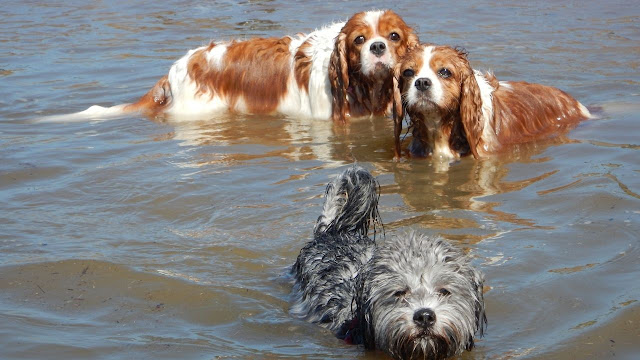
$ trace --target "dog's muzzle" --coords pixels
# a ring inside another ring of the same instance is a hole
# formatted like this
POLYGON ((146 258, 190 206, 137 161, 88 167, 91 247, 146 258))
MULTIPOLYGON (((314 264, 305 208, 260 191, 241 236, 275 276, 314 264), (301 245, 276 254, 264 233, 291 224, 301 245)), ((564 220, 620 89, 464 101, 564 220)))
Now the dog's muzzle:
POLYGON ((434 311, 428 308, 424 308, 416 311, 413 316, 413 321, 419 326, 425 329, 432 327, 436 320, 436 315, 434 311))

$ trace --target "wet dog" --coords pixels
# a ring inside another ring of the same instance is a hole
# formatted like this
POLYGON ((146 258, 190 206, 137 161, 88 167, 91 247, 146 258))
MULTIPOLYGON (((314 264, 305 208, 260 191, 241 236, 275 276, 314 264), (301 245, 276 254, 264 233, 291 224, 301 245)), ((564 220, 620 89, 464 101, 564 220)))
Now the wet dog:
MULTIPOLYGON (((512 145, 552 136, 568 129, 591 116, 587 108, 568 94, 554 87, 518 81, 500 81, 491 73, 482 73, 471 68, 465 51, 445 46, 422 44, 410 50, 396 69, 398 84, 396 95, 396 111, 405 110, 409 115, 413 130, 413 138, 410 148, 411 155, 421 157, 429 155, 451 161, 471 153, 477 159, 506 149, 512 145), (400 97, 403 105, 398 105, 400 97)), ((399 121, 405 115, 401 112, 396 118, 396 155, 399 156, 399 121)))
POLYGON ((381 349, 397 359, 439 359, 458 354, 473 347, 475 335, 481 336, 486 324, 483 295, 483 274, 471 266, 469 257, 441 238, 423 236, 413 233, 398 236, 380 246, 367 235, 372 224, 376 227, 380 223, 378 211, 378 186, 372 175, 362 167, 352 166, 328 184, 322 213, 314 227, 314 239, 302 249, 291 271, 295 279, 292 295, 293 299, 291 314, 331 330, 338 337, 351 343, 362 344, 368 349, 381 349))
POLYGON ((393 69, 409 47, 418 45, 418 36, 393 10, 372 10, 354 14, 347 22, 328 25, 311 33, 277 38, 257 38, 229 41, 217 41, 190 51, 171 66, 167 75, 163 76, 152 88, 135 103, 118 105, 108 108, 93 106, 82 112, 69 115, 49 117, 42 120, 69 120, 113 117, 137 111, 152 117, 165 114, 183 116, 187 115, 218 114, 226 111, 245 114, 277 114, 316 119, 329 119, 342 122, 352 118, 388 115, 391 110, 393 95, 393 69))

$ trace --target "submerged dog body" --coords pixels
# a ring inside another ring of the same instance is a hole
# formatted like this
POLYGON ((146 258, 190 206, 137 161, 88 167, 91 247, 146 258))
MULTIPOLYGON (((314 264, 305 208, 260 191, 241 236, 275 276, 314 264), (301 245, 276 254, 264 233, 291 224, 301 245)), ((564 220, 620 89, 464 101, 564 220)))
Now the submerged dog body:
POLYGON ((360 12, 354 15, 345 23, 336 23, 317 30, 307 35, 301 34, 279 38, 257 38, 240 41, 216 42, 190 51, 170 68, 169 73, 158 81, 152 89, 135 103, 105 108, 94 106, 78 114, 102 116, 137 111, 153 116, 164 113, 172 115, 213 113, 224 111, 252 114, 281 114, 320 119, 344 120, 348 118, 389 114, 393 96, 393 68, 409 47, 417 44, 418 40, 413 30, 393 10, 360 12))
POLYGON ((323 211, 314 230, 314 239, 302 249, 292 270, 295 281, 291 314, 329 329, 338 337, 353 343, 362 343, 367 349, 381 349, 397 359, 439 359, 454 355, 473 347, 476 334, 481 336, 486 323, 483 295, 483 275, 472 267, 468 256, 439 237, 422 236, 412 233, 398 236, 379 246, 367 236, 369 225, 377 222, 377 185, 374 179, 365 169, 355 166, 348 169, 328 185, 323 211))
POLYGON ((350 168, 327 185, 323 210, 314 227, 314 240, 308 243, 301 251, 292 269, 292 273, 295 277, 294 296, 295 301, 290 312, 294 315, 318 324, 329 329, 341 337, 346 336, 354 319, 352 311, 352 303, 356 290, 356 276, 373 255, 376 243, 367 236, 371 222, 377 222, 377 183, 371 174, 363 168, 354 166, 350 168))
POLYGON ((511 145, 545 137, 564 130, 591 116, 587 108, 565 92, 552 87, 524 82, 498 81, 493 74, 475 71, 471 68, 464 52, 448 47, 423 44, 412 49, 396 69, 400 91, 395 95, 402 98, 403 107, 409 115, 413 129, 413 139, 409 149, 413 156, 432 155, 446 159, 455 159, 470 153, 476 158, 500 151, 511 145))

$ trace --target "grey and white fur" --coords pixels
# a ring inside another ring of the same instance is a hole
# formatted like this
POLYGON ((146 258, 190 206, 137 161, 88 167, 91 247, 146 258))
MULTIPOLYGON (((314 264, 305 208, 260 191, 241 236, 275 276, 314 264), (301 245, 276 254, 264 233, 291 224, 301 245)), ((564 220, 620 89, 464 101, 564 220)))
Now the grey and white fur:
POLYGON ((483 294, 483 274, 471 266, 469 256, 440 237, 429 237, 411 233, 398 236, 379 246, 375 241, 367 236, 370 225, 381 225, 378 212, 378 183, 365 168, 355 165, 350 167, 328 184, 322 214, 318 219, 314 229, 314 239, 302 249, 291 271, 295 281, 292 295, 293 303, 290 314, 329 329, 338 337, 352 343, 363 343, 365 348, 383 350, 396 359, 442 359, 473 348, 475 335, 482 336, 486 323, 483 294))

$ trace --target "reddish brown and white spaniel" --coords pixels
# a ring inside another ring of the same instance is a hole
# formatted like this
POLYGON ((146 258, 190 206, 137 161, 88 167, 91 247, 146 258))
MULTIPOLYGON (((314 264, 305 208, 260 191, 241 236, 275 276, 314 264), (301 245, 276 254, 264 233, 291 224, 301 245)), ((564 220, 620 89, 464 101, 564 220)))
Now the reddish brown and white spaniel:
POLYGON ((216 42, 190 51, 170 68, 169 73, 157 82, 150 91, 134 103, 105 108, 94 106, 76 115, 91 117, 108 116, 137 111, 153 116, 160 114, 181 115, 212 113, 223 111, 253 114, 277 114, 343 121, 348 118, 390 114, 393 97, 393 69, 409 47, 418 44, 417 36, 399 15, 390 10, 361 12, 354 15, 345 23, 332 24, 306 35, 301 34, 279 38, 256 38, 242 41, 216 42))
MULTIPOLYGON (((401 100, 403 106, 397 106, 399 120, 407 111, 413 128, 413 137, 409 150, 414 157, 431 155, 445 159, 455 159, 470 153, 476 158, 500 151, 513 144, 521 143, 540 138, 562 131, 591 116, 587 108, 565 92, 552 87, 524 82, 498 81, 494 75, 473 70, 470 66, 465 52, 450 47, 421 44, 410 51, 395 69, 398 80, 397 105, 401 100)), ((396 155, 400 155, 399 130, 400 122, 396 121, 396 155)))

